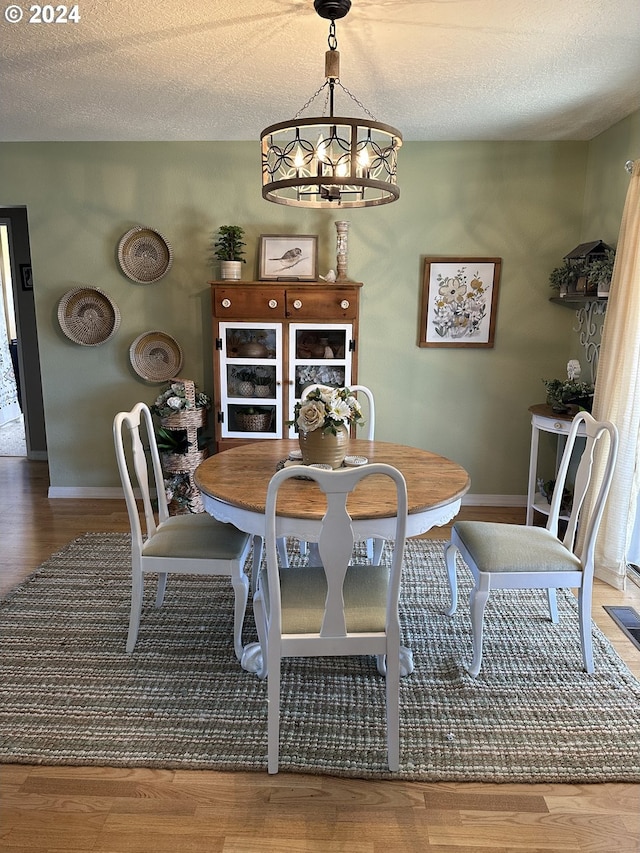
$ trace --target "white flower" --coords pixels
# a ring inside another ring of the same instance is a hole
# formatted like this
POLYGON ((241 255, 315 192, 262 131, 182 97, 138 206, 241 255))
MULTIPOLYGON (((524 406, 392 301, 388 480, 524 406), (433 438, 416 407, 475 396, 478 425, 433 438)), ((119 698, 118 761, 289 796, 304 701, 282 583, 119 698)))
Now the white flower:
POLYGON ((166 404, 171 408, 175 410, 180 410, 183 406, 184 400, 176 396, 172 396, 167 399, 166 404))
POLYGON ((351 417, 351 410, 349 404, 344 400, 335 395, 331 399, 327 404, 327 412, 330 418, 336 421, 340 421, 346 425, 349 421, 351 417))

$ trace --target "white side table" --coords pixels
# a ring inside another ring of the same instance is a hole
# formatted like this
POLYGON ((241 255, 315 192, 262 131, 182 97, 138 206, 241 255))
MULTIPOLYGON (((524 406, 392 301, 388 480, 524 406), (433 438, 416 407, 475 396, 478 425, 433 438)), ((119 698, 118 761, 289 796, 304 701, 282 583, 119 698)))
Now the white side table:
MULTIPOLYGON (((538 404, 528 407, 531 414, 532 433, 531 444, 527 499, 526 525, 533 525, 534 510, 548 516, 550 510, 550 506, 546 498, 537 492, 539 435, 541 431, 555 434, 559 437, 568 435, 573 418, 578 410, 576 406, 570 406, 570 411, 565 414, 558 414, 547 404, 538 404)), ((558 438, 556 456, 556 472, 559 465, 565 443, 558 438)), ((579 435, 584 435, 584 428, 580 427, 579 435)))

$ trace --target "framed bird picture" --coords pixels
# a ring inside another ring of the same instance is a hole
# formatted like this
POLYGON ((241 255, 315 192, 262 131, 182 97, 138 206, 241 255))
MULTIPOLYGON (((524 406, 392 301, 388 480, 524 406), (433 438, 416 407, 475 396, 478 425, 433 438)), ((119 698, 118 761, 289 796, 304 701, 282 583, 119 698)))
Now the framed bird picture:
POLYGON ((317 247, 318 239, 317 235, 261 235, 260 240, 259 267, 258 276, 259 280, 313 281, 317 280, 317 247))

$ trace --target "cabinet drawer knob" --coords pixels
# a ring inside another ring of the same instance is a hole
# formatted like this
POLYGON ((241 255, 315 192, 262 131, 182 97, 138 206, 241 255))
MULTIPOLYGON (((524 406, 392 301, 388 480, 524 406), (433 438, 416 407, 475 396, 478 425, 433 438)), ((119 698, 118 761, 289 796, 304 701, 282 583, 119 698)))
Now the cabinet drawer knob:
POLYGON ((268 303, 269 308, 273 309, 277 308, 278 304, 277 300, 273 299, 270 299, 268 303))
POLYGON ((296 299, 295 301, 294 299, 293 305, 294 309, 298 309, 302 308, 302 302, 300 299, 296 299))
POLYGON ((565 425, 561 422, 555 422, 554 424, 554 428, 558 430, 564 429, 565 427, 565 425))
POLYGON ((349 300, 345 299, 341 301, 340 306, 343 310, 345 310, 349 308, 350 304, 349 300))
POLYGON ((221 302, 221 304, 223 308, 227 308, 231 307, 231 300, 228 298, 224 298, 221 302))

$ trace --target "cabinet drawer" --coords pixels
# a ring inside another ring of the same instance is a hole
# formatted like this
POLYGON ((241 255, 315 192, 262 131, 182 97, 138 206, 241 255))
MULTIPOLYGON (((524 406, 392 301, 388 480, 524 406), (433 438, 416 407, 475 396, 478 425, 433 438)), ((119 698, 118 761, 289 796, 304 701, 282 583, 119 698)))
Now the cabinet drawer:
POLYGON ((561 418, 548 417, 539 415, 533 415, 532 422, 534 426, 543 431, 559 434, 568 434, 572 421, 561 418))
POLYGON ((271 286, 267 287, 245 287, 230 286, 226 287, 214 287, 213 312, 216 317, 222 319, 227 317, 235 319, 283 319, 285 315, 285 289, 276 289, 271 286))
POLYGON ((286 317, 292 319, 318 320, 341 319, 355 319, 357 315, 357 302, 358 292, 356 288, 343 288, 332 290, 328 290, 324 288, 299 290, 288 287, 286 293, 286 317))

